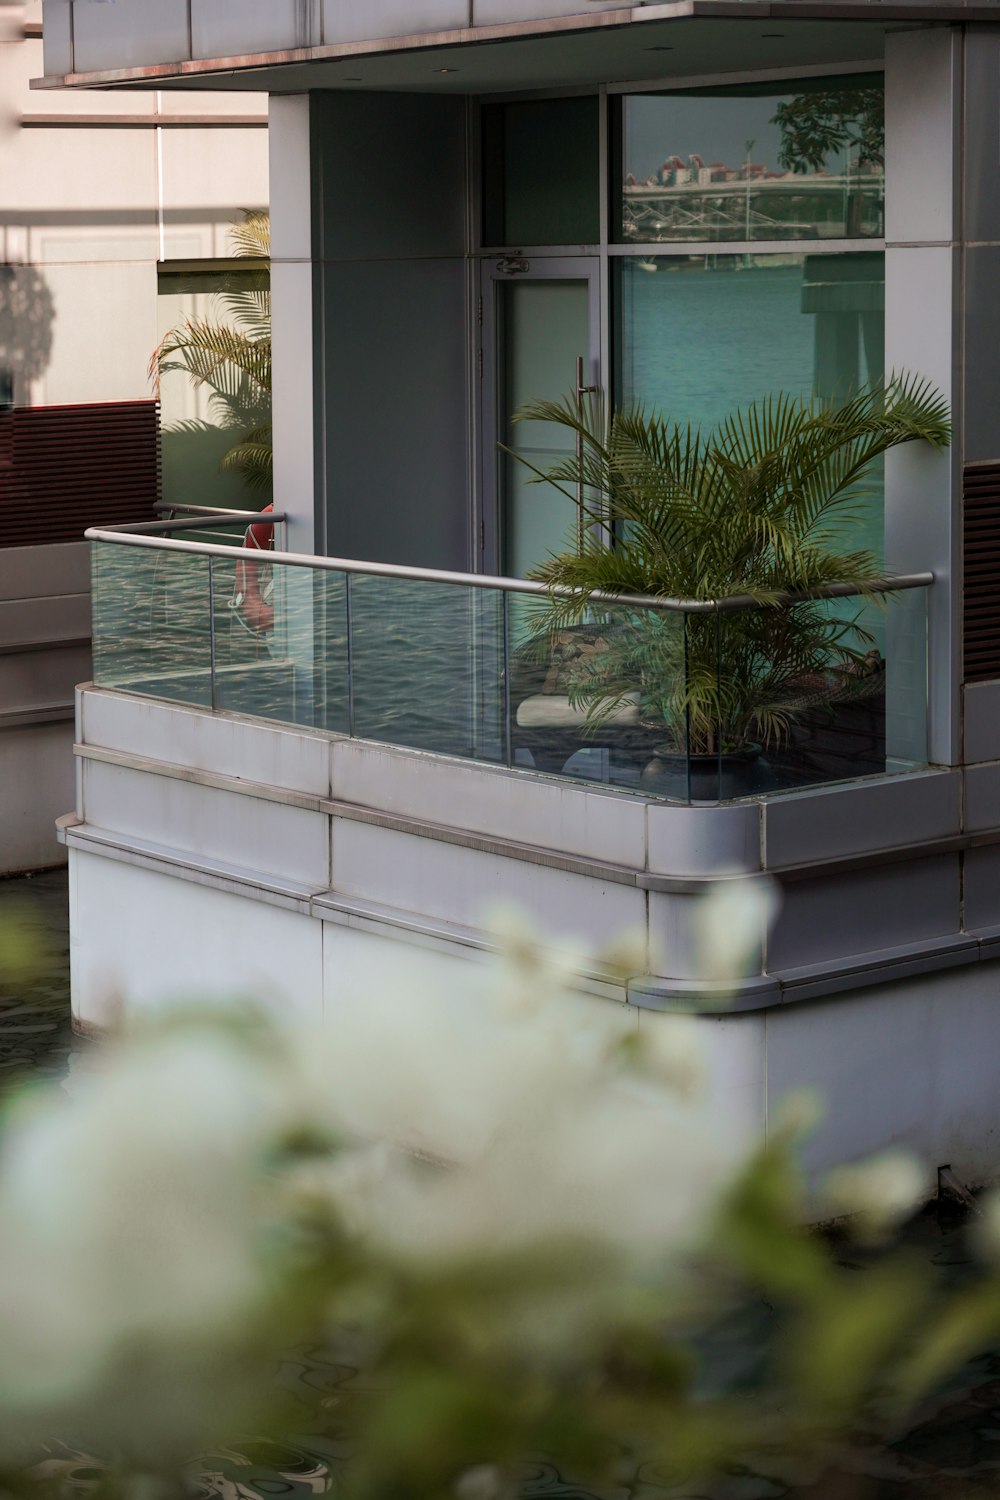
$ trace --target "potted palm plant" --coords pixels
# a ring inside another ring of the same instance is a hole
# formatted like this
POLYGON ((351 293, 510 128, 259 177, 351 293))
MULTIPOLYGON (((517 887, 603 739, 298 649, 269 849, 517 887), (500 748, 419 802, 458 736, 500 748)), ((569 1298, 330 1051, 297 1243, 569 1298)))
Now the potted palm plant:
POLYGON ((538 636, 599 616, 609 624, 603 658, 573 684, 572 695, 594 725, 610 717, 626 695, 640 695, 643 718, 660 737, 654 744, 661 767, 680 755, 687 768, 712 765, 717 796, 722 757, 746 762, 781 743, 817 694, 848 693, 872 663, 871 642, 859 612, 816 595, 839 585, 867 601, 879 597, 881 562, 870 550, 850 550, 851 531, 865 498, 865 481, 878 457, 894 446, 919 439, 939 448, 950 443, 950 417, 944 399, 923 380, 903 377, 865 387, 840 404, 776 394, 735 413, 706 435, 633 405, 608 413, 600 399, 532 402, 518 411, 518 420, 558 422, 576 435, 576 454, 534 474, 537 481, 557 485, 582 512, 573 546, 539 564, 529 575, 551 587, 536 625, 538 636), (608 594, 691 601, 691 610, 672 612, 607 603, 608 594), (744 607, 716 606, 741 595, 744 607))

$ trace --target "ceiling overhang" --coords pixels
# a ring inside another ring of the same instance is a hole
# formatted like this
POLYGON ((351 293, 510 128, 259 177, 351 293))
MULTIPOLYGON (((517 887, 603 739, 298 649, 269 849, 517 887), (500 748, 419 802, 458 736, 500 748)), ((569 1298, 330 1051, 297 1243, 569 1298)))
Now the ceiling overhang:
POLYGON ((921 3, 864 5, 855 0, 819 4, 816 0, 673 0, 667 3, 581 16, 210 59, 197 59, 35 79, 32 87, 234 89, 283 93, 322 89, 435 92, 473 94, 630 83, 763 69, 810 68, 876 61, 883 55, 885 34, 891 30, 978 21, 1000 22, 1000 6, 921 3))

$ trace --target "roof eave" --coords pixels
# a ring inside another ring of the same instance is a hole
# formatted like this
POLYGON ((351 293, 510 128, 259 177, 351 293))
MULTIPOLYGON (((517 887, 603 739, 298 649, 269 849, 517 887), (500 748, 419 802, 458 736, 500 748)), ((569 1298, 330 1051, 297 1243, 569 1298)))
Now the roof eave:
POLYGON ((764 19, 842 20, 879 26, 912 23, 918 25, 1000 21, 1000 4, 892 3, 868 7, 855 0, 672 0, 663 4, 648 4, 607 12, 487 26, 203 59, 186 59, 140 66, 45 76, 31 80, 32 89, 156 86, 313 63, 382 56, 427 50, 458 49, 512 41, 521 41, 702 17, 748 21, 764 19))

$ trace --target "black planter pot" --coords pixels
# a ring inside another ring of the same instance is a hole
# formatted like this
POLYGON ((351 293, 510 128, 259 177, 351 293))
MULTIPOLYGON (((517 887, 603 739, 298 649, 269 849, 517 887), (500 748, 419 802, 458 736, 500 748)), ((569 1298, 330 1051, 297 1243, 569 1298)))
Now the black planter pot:
POLYGON ((659 748, 640 776, 640 787, 650 792, 680 801, 699 801, 714 802, 748 796, 759 790, 766 777, 767 765, 760 746, 754 745, 739 751, 718 754, 693 754, 689 756, 671 749, 659 748))

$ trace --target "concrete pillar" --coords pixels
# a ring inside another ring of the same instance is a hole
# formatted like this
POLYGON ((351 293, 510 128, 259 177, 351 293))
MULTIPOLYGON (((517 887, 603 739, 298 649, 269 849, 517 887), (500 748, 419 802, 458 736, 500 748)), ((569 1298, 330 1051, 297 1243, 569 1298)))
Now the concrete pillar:
POLYGON ((304 94, 271 97, 269 121, 271 230, 272 252, 273 391, 274 507, 288 515, 287 549, 307 553, 322 550, 322 537, 317 536, 316 475, 320 436, 316 420, 315 383, 316 314, 313 251, 313 181, 310 138, 310 96, 304 94))
MULTIPOLYGON (((934 763, 954 764, 959 760, 961 384, 959 353, 959 279, 958 162, 960 152, 962 32, 959 28, 909 31, 886 36, 886 371, 907 371, 929 379, 951 403, 957 437, 950 451, 935 454, 924 445, 908 445, 889 454, 886 461, 886 564, 892 572, 933 569, 938 578, 929 592, 929 755, 934 763)), ((888 618, 888 733, 890 754, 921 759, 924 668, 918 629, 919 595, 891 606, 888 618)))

